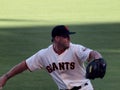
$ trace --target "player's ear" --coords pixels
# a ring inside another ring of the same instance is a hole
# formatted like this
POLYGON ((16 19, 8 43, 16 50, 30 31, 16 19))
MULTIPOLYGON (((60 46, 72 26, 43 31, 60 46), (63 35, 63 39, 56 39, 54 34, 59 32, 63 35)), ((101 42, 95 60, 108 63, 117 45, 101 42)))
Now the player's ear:
POLYGON ((56 41, 57 40, 58 40, 57 36, 56 36, 52 38, 51 41, 52 42, 56 41))
POLYGON ((59 41, 60 40, 60 36, 55 36, 54 39, 54 41, 59 41))

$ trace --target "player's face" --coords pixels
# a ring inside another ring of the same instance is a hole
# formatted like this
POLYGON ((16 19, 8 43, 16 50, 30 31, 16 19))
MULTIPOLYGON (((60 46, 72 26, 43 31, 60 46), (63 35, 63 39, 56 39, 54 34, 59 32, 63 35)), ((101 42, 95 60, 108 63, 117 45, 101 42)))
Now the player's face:
POLYGON ((57 39, 57 43, 61 48, 65 49, 69 48, 70 40, 70 39, 69 35, 62 35, 64 36, 60 36, 56 37, 59 39, 57 39))

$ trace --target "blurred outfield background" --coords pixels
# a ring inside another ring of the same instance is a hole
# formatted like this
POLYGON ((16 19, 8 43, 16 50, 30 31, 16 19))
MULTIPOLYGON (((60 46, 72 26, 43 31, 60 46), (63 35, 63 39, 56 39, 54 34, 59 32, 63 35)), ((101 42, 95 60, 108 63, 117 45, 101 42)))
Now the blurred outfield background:
MULTIPOLYGON (((50 39, 51 39, 50 34, 51 30, 55 25, 62 24, 68 25, 71 31, 76 31, 77 33, 78 34, 72 36, 72 42, 81 44, 98 51, 102 53, 103 56, 106 60, 108 64, 107 72, 105 77, 103 80, 99 79, 92 81, 95 90, 119 90, 120 88, 120 70, 119 72, 120 66, 120 11, 120 1, 118 0, 90 0, 92 1, 86 0, 31 0, 18 0, 20 1, 12 0, 0 0, 0 76, 6 72, 16 64, 27 58, 35 53, 40 49, 45 48, 50 44, 51 44, 50 39)), ((26 72, 25 72, 9 80, 3 90, 57 90, 57 86, 56 85, 52 80, 50 76, 46 74, 47 73, 43 71, 39 71, 37 72, 32 72, 34 73, 26 72)))

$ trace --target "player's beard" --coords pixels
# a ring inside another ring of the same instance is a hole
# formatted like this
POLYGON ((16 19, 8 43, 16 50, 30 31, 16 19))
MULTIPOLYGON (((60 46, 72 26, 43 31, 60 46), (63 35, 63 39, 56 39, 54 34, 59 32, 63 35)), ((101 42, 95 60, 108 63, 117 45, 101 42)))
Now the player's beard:
POLYGON ((70 41, 69 43, 65 43, 64 45, 64 49, 68 49, 70 45, 70 41))
POLYGON ((70 45, 70 41, 66 41, 68 42, 60 43, 59 44, 63 50, 64 50, 68 49, 70 45))

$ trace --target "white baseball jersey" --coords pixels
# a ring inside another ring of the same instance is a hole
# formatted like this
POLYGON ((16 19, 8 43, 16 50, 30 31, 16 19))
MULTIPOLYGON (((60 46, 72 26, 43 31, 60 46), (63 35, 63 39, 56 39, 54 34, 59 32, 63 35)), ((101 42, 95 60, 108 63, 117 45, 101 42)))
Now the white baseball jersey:
POLYGON ((31 70, 29 71, 34 71, 38 69, 43 69, 47 70, 47 72, 51 75, 53 79, 56 83, 57 84, 59 89, 70 89, 75 86, 79 86, 83 84, 84 83, 89 82, 89 80, 85 78, 85 75, 86 71, 84 66, 84 62, 88 59, 89 55, 89 54, 92 50, 85 47, 84 46, 70 43, 70 47, 61 54, 59 55, 56 53, 55 52, 53 48, 53 45, 50 45, 48 48, 44 49, 43 49, 39 51, 35 54, 26 60, 26 63, 28 67, 31 70))

